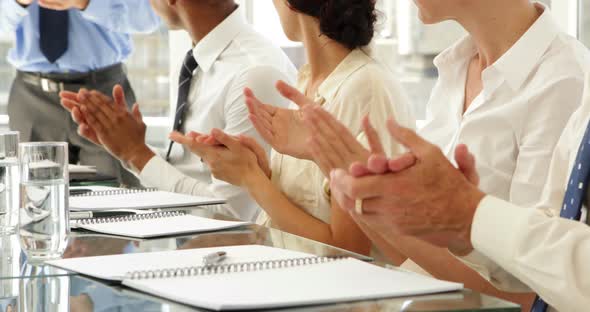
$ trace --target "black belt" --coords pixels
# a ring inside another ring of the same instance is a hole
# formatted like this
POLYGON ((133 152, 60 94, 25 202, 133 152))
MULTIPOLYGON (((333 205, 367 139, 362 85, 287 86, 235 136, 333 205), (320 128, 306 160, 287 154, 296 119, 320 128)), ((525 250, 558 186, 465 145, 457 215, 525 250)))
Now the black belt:
POLYGON ((102 82, 113 80, 113 77, 117 77, 125 72, 122 64, 116 64, 105 68, 85 73, 48 73, 50 74, 29 72, 17 71, 17 78, 20 79, 26 83, 38 87, 48 93, 57 93, 68 89, 67 86, 75 86, 78 88, 87 85, 95 85, 102 82))

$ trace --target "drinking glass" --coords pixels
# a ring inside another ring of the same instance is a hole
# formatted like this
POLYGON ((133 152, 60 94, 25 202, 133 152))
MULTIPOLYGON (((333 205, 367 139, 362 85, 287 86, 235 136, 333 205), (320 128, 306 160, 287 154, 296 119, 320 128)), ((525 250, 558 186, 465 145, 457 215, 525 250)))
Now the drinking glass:
POLYGON ((17 236, 13 234, 13 235, 0 236, 0 311, 6 311, 9 305, 15 311, 20 311, 17 309, 18 305, 19 288, 18 279, 13 277, 19 276, 20 268, 20 252, 21 250, 19 245, 17 236), (2 310, 2 305, 4 305, 4 310, 2 310))
POLYGON ((67 236, 69 232, 68 203, 68 185, 69 181, 68 166, 68 144, 60 142, 45 142, 41 143, 20 143, 19 148, 19 160, 21 180, 21 188, 19 222, 19 235, 21 245, 30 262, 41 261, 58 258, 63 254, 67 244, 67 236))
POLYGON ((19 136, 19 132, 4 132, 0 134, 0 235, 4 235, 14 233, 18 224, 19 192, 18 152, 19 136))
MULTIPOLYGON (((70 310, 70 276, 49 275, 30 278, 19 279, 19 308, 18 312, 62 312, 77 311, 74 309, 70 310)), ((50 267, 50 270, 57 270, 55 268, 50 267)))

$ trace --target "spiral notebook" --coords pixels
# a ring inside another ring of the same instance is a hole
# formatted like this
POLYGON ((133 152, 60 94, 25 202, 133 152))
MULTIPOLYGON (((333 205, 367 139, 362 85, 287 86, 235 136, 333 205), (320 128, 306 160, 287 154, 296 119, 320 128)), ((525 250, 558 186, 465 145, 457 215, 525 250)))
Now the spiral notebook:
POLYGON ((195 307, 213 310, 251 310, 314 305, 441 293, 460 290, 464 287, 460 284, 441 281, 425 276, 386 269, 351 258, 324 258, 298 252, 256 245, 197 249, 56 260, 48 264, 89 276, 122 284, 133 289, 195 307), (220 251, 227 252, 227 259, 218 265, 201 265, 205 256, 220 251))
POLYGON ((225 200, 217 198, 212 198, 195 196, 161 191, 154 189, 126 189, 117 188, 113 189, 99 190, 80 195, 71 195, 69 201, 70 211, 94 211, 124 209, 143 209, 166 208, 173 208, 194 206, 224 204, 225 200))
POLYGON ((217 231, 240 227, 251 224, 247 222, 240 222, 226 221, 204 218, 177 211, 170 211, 166 212, 159 212, 140 214, 118 217, 114 217, 83 219, 73 221, 72 228, 77 228, 106 234, 129 237, 140 238, 149 238, 165 236, 217 231))

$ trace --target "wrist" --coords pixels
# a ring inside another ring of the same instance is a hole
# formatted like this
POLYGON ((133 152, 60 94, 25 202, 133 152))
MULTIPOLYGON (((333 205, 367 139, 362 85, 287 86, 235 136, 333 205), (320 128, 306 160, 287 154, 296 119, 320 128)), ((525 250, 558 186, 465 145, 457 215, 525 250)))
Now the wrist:
POLYGON ((261 187, 261 182, 266 181, 270 181, 270 179, 262 169, 258 168, 254 168, 244 175, 243 179, 242 180, 241 186, 245 188, 250 192, 261 187))
POLYGON ((145 144, 133 150, 134 151, 128 155, 123 161, 127 163, 133 168, 139 172, 143 171, 145 166, 156 154, 145 144))
POLYGON ((465 256, 471 253, 474 249, 471 239, 472 226, 477 209, 486 194, 479 190, 478 188, 471 186, 467 191, 462 194, 465 196, 460 196, 460 201, 453 203, 458 207, 462 207, 460 215, 461 215, 461 219, 459 223, 458 231, 456 239, 450 242, 448 249, 454 254, 458 256, 465 256))

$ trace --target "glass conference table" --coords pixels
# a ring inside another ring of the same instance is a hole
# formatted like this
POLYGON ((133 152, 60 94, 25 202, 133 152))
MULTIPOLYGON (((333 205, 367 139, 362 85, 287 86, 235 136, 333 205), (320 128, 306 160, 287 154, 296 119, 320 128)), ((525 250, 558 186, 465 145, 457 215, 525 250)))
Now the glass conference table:
MULTIPOLYGON (((203 311, 197 309, 141 293, 131 289, 105 283, 39 263, 29 263, 20 248, 17 235, 0 237, 0 312, 15 311, 21 312, 38 311, 56 312, 67 311, 153 311, 163 312, 186 311, 203 311)), ((169 250, 256 244, 296 250, 315 254, 321 256, 346 256, 368 261, 372 259, 277 230, 254 225, 235 229, 237 230, 146 240, 130 239, 87 232, 71 232, 64 258, 72 258, 140 252, 149 252, 169 250)), ((466 290, 460 292, 432 295, 348 303, 330 305, 285 309, 281 311, 468 311, 515 312, 521 310, 517 305, 498 299, 470 291, 466 290)), ((216 213, 204 207, 185 208, 185 210, 196 215, 228 220, 232 219, 216 213)))

